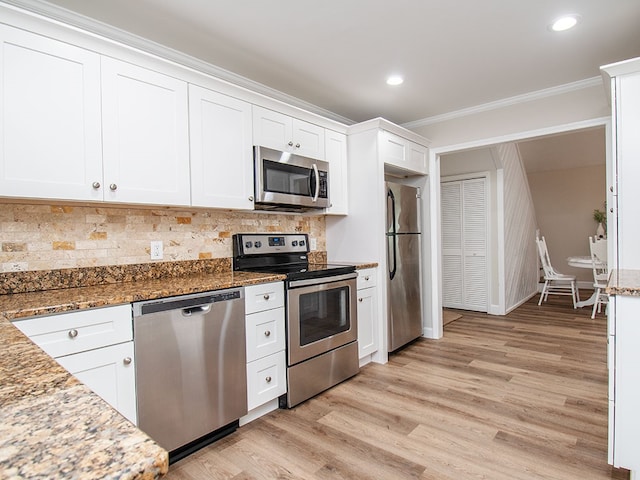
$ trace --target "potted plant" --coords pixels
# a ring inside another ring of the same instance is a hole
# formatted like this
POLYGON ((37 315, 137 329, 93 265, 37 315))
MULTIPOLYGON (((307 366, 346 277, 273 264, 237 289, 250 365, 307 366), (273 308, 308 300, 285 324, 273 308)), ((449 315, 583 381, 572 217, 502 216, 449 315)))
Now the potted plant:
POLYGON ((605 238, 606 234, 606 222, 607 218, 605 212, 597 209, 593 210, 593 218, 598 224, 597 228, 596 233, 597 238, 605 238))

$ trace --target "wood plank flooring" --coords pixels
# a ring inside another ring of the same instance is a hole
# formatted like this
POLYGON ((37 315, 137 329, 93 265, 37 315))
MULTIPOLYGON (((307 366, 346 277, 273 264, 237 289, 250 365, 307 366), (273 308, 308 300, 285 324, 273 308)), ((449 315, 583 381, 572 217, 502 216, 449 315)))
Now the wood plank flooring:
POLYGON ((524 480, 541 479, 568 480, 629 479, 627 470, 615 470, 607 464, 607 399, 606 320, 602 314, 590 320, 590 309, 575 310, 562 298, 537 306, 537 296, 504 318, 462 311, 462 317, 446 326, 443 340, 420 339, 391 357, 387 365, 369 364, 357 376, 291 410, 277 410, 237 430, 233 434, 171 466, 167 480, 242 479, 456 479, 524 480))

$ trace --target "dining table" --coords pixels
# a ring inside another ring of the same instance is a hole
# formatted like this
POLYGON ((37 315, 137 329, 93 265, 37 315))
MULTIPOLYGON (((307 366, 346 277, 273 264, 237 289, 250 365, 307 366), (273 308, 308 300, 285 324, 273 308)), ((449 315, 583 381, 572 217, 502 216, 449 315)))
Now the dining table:
MULTIPOLYGON (((567 258, 567 262, 569 266, 577 268, 585 268, 592 269, 593 265, 591 256, 572 256, 567 258)), ((582 301, 576 302, 576 306, 581 308, 587 306, 592 306, 596 302, 597 294, 595 289, 593 293, 588 299, 582 301)), ((602 262, 598 262, 597 266, 606 268, 606 263, 602 262)))

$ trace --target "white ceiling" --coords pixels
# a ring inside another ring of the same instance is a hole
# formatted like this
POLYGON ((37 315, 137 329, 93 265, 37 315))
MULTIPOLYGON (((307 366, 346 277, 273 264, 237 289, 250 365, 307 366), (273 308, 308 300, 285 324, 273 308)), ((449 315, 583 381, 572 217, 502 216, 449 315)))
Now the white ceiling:
POLYGON ((380 116, 400 124, 535 91, 599 76, 599 65, 640 56, 640 0, 224 0, 51 0, 50 2, 173 48, 337 114, 348 124, 380 116), (546 27, 557 15, 577 12, 583 19, 574 30, 556 33, 546 27), (407 80, 401 87, 388 87, 384 81, 389 73, 402 73, 407 80))
POLYGON ((526 172, 537 172, 568 169, 599 165, 604 167, 606 158, 605 132, 604 127, 598 127, 561 134, 553 135, 517 142, 517 144, 526 172))

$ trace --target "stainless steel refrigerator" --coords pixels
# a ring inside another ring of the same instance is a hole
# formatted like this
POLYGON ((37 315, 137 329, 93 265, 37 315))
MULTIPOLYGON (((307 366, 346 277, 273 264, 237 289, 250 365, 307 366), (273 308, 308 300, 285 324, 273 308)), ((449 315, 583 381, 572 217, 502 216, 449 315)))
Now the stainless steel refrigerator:
POLYGON ((421 268, 420 263, 421 237, 420 226, 419 189, 387 181, 386 185, 387 199, 387 209, 386 236, 387 240, 388 326, 388 352, 394 351, 422 335, 422 301, 420 277, 421 268))

